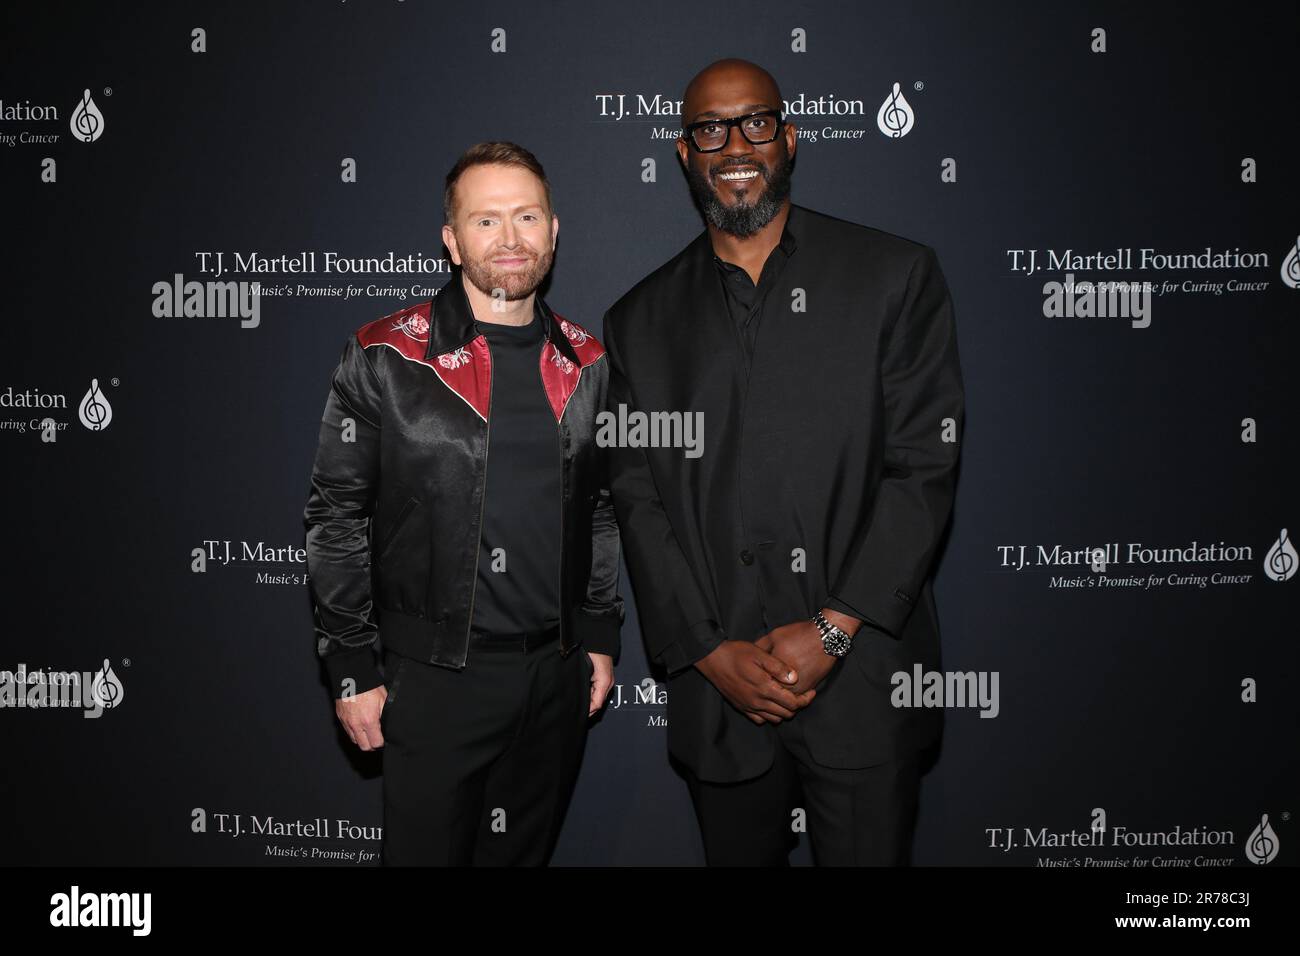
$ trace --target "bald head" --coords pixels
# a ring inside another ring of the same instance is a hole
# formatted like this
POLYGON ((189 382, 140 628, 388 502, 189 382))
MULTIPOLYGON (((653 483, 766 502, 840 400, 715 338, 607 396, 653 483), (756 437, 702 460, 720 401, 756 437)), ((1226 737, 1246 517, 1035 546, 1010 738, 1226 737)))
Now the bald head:
POLYGON ((783 99, 775 79, 766 70, 744 59, 728 58, 712 62, 690 80, 683 94, 681 117, 683 131, 674 144, 692 196, 716 239, 724 234, 738 241, 765 235, 774 245, 779 239, 790 192, 790 183, 798 131, 793 123, 779 118, 783 111, 783 99), (706 148, 699 146, 703 135, 706 148))
POLYGON ((783 110, 783 100, 776 80, 763 68, 749 61, 736 58, 726 58, 711 63, 693 77, 688 84, 683 95, 682 121, 684 125, 712 116, 734 115, 764 109, 783 110))

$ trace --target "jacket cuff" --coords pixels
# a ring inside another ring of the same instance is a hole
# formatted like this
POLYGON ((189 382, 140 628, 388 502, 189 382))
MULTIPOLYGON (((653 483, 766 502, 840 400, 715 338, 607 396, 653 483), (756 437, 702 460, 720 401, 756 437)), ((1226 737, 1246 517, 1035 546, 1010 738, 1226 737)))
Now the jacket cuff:
POLYGON ((728 638, 714 620, 705 620, 692 625, 688 632, 666 647, 660 655, 660 661, 672 677, 687 669, 710 653, 721 643, 728 638))
POLYGON ((622 624, 615 615, 592 615, 579 609, 572 617, 575 639, 587 652, 606 654, 617 664, 620 656, 621 646, 620 630, 622 624))
POLYGON ((832 595, 828 595, 824 606, 862 621, 864 625, 881 631, 889 636, 894 637, 893 633, 884 628, 866 614, 832 595))
POLYGON ((332 653, 324 657, 324 662, 330 678, 333 696, 337 699, 349 692, 354 696, 364 693, 384 683, 383 678, 378 669, 373 646, 369 644, 361 647, 332 653))
POLYGON ((854 615, 894 637, 900 636, 913 609, 914 597, 898 588, 891 588, 887 585, 879 585, 874 588, 874 593, 865 595, 855 594, 849 607, 872 608, 872 614, 854 612, 854 615))

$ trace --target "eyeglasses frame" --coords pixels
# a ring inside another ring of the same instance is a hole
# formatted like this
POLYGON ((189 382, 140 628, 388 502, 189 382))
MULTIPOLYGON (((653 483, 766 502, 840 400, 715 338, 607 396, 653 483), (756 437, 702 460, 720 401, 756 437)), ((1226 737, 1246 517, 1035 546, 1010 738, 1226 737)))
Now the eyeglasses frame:
POLYGON ((698 153, 709 153, 721 151, 729 144, 732 127, 740 129, 741 134, 750 145, 764 145, 775 141, 785 125, 785 121, 780 110, 769 109, 755 112, 732 118, 710 118, 693 123, 683 127, 681 137, 698 153), (741 123, 757 116, 772 116, 776 118, 776 129, 771 139, 756 142, 749 138, 741 123), (719 124, 727 127, 726 137, 719 146, 709 149, 703 149, 695 142, 693 134, 696 129, 706 126, 719 124))

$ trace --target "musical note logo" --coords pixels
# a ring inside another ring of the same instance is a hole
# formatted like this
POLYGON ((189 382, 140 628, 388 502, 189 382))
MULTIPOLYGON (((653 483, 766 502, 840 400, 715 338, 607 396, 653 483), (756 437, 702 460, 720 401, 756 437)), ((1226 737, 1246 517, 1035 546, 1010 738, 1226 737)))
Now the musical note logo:
POLYGON ((1281 582, 1289 579, 1296 573, 1298 565, 1298 556, 1294 547, 1288 538, 1286 529, 1282 529, 1277 540, 1265 556, 1264 563, 1264 571, 1270 579, 1281 582))
POLYGON ((898 139, 910 132, 914 124, 914 117, 911 105, 902 94, 899 83, 894 83, 890 95, 886 97, 878 113, 877 120, 880 131, 889 138, 898 139))
POLYGON ((79 418, 82 424, 91 431, 103 431, 112 420, 112 409, 107 399, 99 388, 97 379, 92 379, 91 386, 79 405, 78 412, 79 418))
POLYGON ((1297 237, 1296 243, 1292 245, 1280 268, 1281 277, 1284 283, 1291 288, 1300 288, 1300 237, 1297 237))
POLYGON ((1263 814, 1259 824, 1250 835, 1246 841, 1245 852, 1247 857, 1251 862, 1262 865, 1270 862, 1276 857, 1279 850, 1279 843, 1277 835, 1269 823, 1267 814, 1263 814))
POLYGON ((109 660, 105 659, 102 667, 94 679, 91 686, 91 694, 93 701, 106 710, 120 705, 124 697, 124 689, 122 683, 112 669, 109 660))
POLYGON ((70 122, 71 129, 74 135, 80 140, 87 143, 93 142, 101 136, 104 128, 104 118, 91 97, 89 89, 85 89, 82 97, 73 113, 70 122))

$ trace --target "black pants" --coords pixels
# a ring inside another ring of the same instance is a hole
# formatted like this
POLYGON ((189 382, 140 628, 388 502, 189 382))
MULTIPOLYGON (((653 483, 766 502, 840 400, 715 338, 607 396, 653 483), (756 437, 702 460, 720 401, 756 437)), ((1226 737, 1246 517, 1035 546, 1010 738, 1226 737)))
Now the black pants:
POLYGON ((818 866, 897 866, 908 865, 919 792, 920 756, 861 769, 836 769, 817 764, 808 749, 798 715, 767 728, 773 736, 776 752, 772 768, 759 777, 744 782, 723 784, 701 781, 688 768, 686 775, 710 866, 789 866, 789 853, 797 843, 796 822, 804 821, 818 866))
POLYGON ((384 830, 381 857, 384 865, 544 865, 550 858, 571 797, 586 738, 592 665, 582 647, 561 658, 557 640, 526 651, 523 642, 473 635, 465 669, 456 671, 384 651, 384 675, 389 694, 382 713, 384 830))

